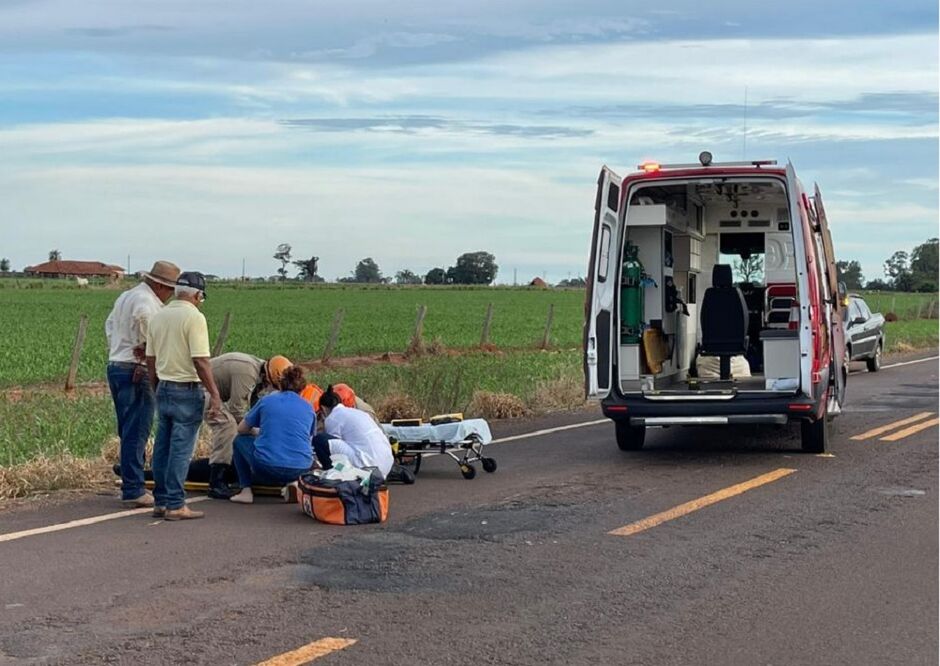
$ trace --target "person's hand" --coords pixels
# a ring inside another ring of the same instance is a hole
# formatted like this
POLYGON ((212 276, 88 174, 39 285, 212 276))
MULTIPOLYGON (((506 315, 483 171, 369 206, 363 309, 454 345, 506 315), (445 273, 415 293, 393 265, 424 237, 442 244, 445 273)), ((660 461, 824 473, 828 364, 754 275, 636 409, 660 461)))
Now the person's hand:
POLYGON ((137 362, 143 362, 145 359, 145 345, 143 343, 133 347, 132 351, 133 355, 137 362))
POLYGON ((214 398, 210 400, 207 416, 209 421, 219 421, 222 417, 221 408, 221 402, 218 398, 214 398))

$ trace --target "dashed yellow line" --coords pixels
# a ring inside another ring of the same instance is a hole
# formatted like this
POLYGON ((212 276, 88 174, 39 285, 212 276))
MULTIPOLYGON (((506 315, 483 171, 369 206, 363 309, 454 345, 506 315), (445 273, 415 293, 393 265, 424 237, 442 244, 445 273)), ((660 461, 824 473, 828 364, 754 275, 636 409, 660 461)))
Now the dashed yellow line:
POLYGON ((940 422, 940 418, 935 418, 928 421, 922 422, 887 436, 880 438, 880 441, 894 442, 907 437, 934 426, 938 425, 940 422))
POLYGON ((850 439, 854 441, 861 441, 875 437, 890 431, 894 429, 920 421, 933 415, 933 412, 922 412, 910 417, 884 425, 851 437, 850 439))
POLYGON ((323 638, 291 651, 273 657, 257 664, 256 666, 301 666, 321 657, 346 648, 356 643, 355 639, 333 638, 323 638))
POLYGON ((700 498, 682 504, 660 513, 611 531, 609 534, 617 536, 630 536, 675 519, 750 490, 774 482, 795 472, 795 469, 781 468, 741 483, 730 486, 700 498))

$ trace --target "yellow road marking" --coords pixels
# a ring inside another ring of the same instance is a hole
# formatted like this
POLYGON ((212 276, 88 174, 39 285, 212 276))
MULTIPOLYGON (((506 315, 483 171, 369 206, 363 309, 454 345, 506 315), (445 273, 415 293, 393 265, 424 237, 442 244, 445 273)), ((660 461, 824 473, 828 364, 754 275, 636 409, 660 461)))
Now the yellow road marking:
POLYGON ((887 441, 891 442, 900 440, 921 431, 937 425, 940 423, 940 418, 935 418, 928 421, 916 424, 905 429, 891 434, 885 437, 880 438, 880 441, 887 441))
POLYGON ((922 412, 908 418, 884 425, 851 437, 850 439, 854 441, 860 441, 872 438, 899 427, 907 425, 926 418, 933 415, 933 412, 922 412))
POLYGON ((685 503, 668 510, 611 531, 609 534, 619 536, 630 536, 693 512, 758 487, 775 481, 794 473, 795 469, 781 468, 749 480, 720 490, 705 496, 685 503))
MULTIPOLYGON (((124 517, 135 515, 152 513, 153 508, 136 508, 72 521, 10 533, 0 534, 0 542, 12 541, 27 537, 55 532, 73 528, 91 525, 124 517)), ((205 501, 208 497, 196 497, 186 499, 187 504, 205 501)))
POLYGON ((331 653, 344 649, 356 643, 355 639, 333 638, 323 638, 291 651, 273 657, 257 664, 256 666, 299 666, 331 653))

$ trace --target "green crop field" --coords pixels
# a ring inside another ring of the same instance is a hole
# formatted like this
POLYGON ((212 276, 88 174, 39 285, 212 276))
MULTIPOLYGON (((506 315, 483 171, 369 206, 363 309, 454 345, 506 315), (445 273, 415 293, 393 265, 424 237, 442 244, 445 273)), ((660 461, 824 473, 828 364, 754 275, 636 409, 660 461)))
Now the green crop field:
MULTIPOLYGON (((210 285, 204 309, 214 341, 226 313, 231 311, 231 327, 225 349, 243 351, 265 357, 279 353, 299 361, 319 358, 326 344, 335 310, 342 308, 345 314, 334 357, 405 351, 413 333, 417 310, 422 304, 428 307, 423 331, 426 342, 439 339, 448 348, 466 348, 479 344, 488 303, 495 305, 489 342, 503 349, 532 347, 542 338, 549 306, 554 305, 551 345, 562 348, 580 347, 584 292, 579 290, 540 290, 520 288, 415 288, 338 286, 306 287, 269 285, 257 286, 210 285)), ((59 381, 66 376, 80 316, 85 313, 90 320, 78 374, 79 381, 103 380, 107 354, 103 323, 120 291, 103 287, 80 289, 63 282, 31 282, 28 288, 0 288, 0 387, 59 381)))

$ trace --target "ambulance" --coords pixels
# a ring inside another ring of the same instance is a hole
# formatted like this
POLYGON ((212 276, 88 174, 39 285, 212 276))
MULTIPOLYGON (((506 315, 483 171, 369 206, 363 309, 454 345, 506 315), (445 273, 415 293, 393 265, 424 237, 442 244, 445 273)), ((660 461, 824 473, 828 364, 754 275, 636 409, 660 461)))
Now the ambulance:
POLYGON ((771 160, 716 163, 709 152, 700 153, 698 164, 643 163, 624 179, 603 166, 598 181, 586 296, 583 361, 587 396, 599 399, 604 415, 614 421, 617 445, 623 450, 641 449, 649 427, 800 423, 802 450, 817 453, 827 450, 830 419, 841 412, 847 381, 843 317, 845 308, 844 286, 838 283, 831 235, 819 186, 808 194, 789 163, 784 169, 771 160))

